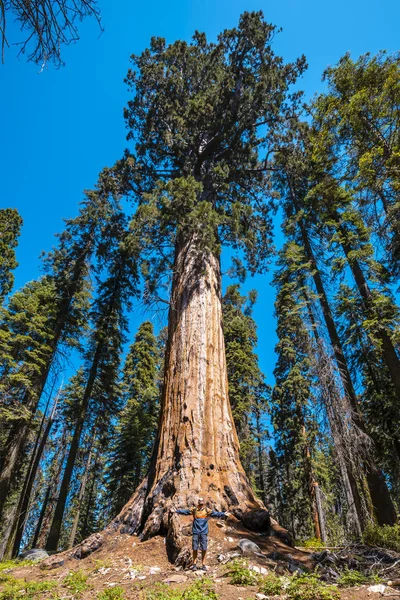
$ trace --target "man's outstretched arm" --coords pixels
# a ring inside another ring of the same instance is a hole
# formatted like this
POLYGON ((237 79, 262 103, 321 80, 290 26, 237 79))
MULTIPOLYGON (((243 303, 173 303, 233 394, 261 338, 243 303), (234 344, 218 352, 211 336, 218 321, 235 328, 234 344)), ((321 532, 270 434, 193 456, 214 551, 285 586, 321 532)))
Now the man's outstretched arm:
POLYGON ((189 509, 176 509, 175 513, 176 512, 178 514, 186 515, 190 515, 191 514, 191 510, 189 509))
POLYGON ((214 510, 210 513, 210 515, 208 516, 215 518, 226 518, 230 515, 229 514, 228 512, 221 512, 214 510))

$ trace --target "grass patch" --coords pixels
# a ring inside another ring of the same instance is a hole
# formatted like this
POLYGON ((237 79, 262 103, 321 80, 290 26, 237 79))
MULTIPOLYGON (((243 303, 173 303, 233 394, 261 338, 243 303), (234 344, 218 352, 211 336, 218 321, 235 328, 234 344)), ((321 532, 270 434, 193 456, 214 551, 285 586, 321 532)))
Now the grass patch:
POLYGON ((35 561, 27 560, 15 559, 11 559, 13 560, 9 560, 2 562, 0 562, 0 572, 17 568, 19 568, 30 565, 35 564, 35 561))
POLYGON ((337 600, 339 597, 339 593, 336 587, 324 583, 316 574, 303 574, 299 575, 293 575, 290 579, 289 583, 285 590, 285 592, 290 599, 291 600, 337 600))
POLYGON ((283 592, 285 586, 283 578, 280 577, 273 573, 271 573, 263 578, 261 586, 260 591, 266 595, 270 596, 279 595, 283 592))
POLYGON ((393 526, 387 525, 380 526, 373 524, 369 524, 366 528, 363 534, 363 539, 364 543, 370 546, 376 546, 400 552, 400 525, 397 524, 393 526))
POLYGON ((184 590, 170 589, 167 585, 163 584, 158 585, 152 590, 147 590, 140 596, 140 600, 218 600, 219 596, 215 593, 213 581, 207 578, 203 578, 196 581, 184 590))
POLYGON ((374 574, 368 576, 364 574, 357 570, 353 570, 346 568, 340 575, 339 579, 337 581, 338 587, 352 587, 370 583, 379 583, 383 581, 378 575, 374 574))
POLYGON ((240 559, 235 559, 229 566, 229 570, 224 573, 230 577, 230 581, 233 585, 246 586, 258 585, 260 581, 260 575, 257 573, 249 569, 247 561, 240 559))
POLYGON ((103 591, 97 594, 97 599, 100 600, 125 600, 125 592, 123 588, 119 586, 115 586, 117 587, 110 588, 103 591))
POLYGON ((46 593, 45 597, 50 598, 51 596, 49 593, 57 586, 56 582, 43 581, 41 582, 32 581, 28 582, 22 579, 15 579, 10 576, 5 584, 3 589, 0 593, 0 600, 18 600, 22 598, 25 600, 36 600, 44 597, 43 594, 46 593))
POLYGON ((64 580, 64 584, 74 595, 79 597, 81 594, 91 587, 87 583, 88 575, 81 570, 76 571, 70 571, 64 580))

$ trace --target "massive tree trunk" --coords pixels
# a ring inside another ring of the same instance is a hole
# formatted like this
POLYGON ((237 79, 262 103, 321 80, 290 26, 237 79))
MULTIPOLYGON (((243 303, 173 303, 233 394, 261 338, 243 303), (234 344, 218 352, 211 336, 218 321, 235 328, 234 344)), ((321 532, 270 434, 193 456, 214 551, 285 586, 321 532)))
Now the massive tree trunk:
POLYGON ((209 504, 220 510, 230 510, 250 528, 256 522, 260 530, 268 530, 270 523, 268 513, 254 495, 239 459, 239 445, 228 397, 228 386, 224 342, 222 327, 221 280, 219 260, 212 252, 198 250, 194 239, 177 244, 171 298, 161 411, 157 437, 148 475, 114 521, 113 526, 126 533, 140 532, 142 539, 161 533, 168 533, 167 549, 172 560, 177 558, 181 549, 178 517, 173 513, 174 508, 190 506, 200 494, 206 497, 209 504))

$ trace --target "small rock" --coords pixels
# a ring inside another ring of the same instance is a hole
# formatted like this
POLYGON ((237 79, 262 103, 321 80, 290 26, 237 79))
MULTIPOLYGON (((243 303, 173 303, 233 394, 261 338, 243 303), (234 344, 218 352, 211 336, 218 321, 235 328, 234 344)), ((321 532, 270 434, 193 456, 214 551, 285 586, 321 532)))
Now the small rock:
POLYGON ((161 572, 161 568, 157 566, 153 567, 150 567, 149 572, 150 575, 156 574, 161 572))
POLYGON ((373 585, 368 587, 367 590, 368 592, 384 594, 386 587, 384 584, 376 584, 378 585, 373 585))
POLYGON ((21 553, 20 557, 24 560, 30 560, 35 562, 39 562, 47 558, 49 558, 49 555, 45 550, 41 549, 31 549, 21 553))
POLYGON ((268 600, 268 596, 264 595, 266 594, 260 593, 256 593, 255 598, 256 596, 257 600, 268 600))
POLYGON ((50 569, 54 569, 59 567, 63 565, 65 561, 64 562, 64 558, 62 558, 58 555, 53 555, 48 558, 41 564, 41 568, 50 569))
POLYGON ((110 569, 112 568, 108 568, 103 567, 99 568, 97 572, 101 574, 101 575, 105 575, 112 570, 110 569))
POLYGON ((142 580, 146 579, 146 576, 144 575, 139 576, 137 578, 138 580, 142 580))
POLYGON ((255 565, 254 565, 249 568, 252 570, 260 574, 264 575, 268 574, 268 570, 266 568, 255 565))
POLYGON ((184 575, 177 574, 175 575, 171 575, 162 581, 165 583, 184 583, 188 578, 184 575))
POLYGON ((234 541, 235 540, 231 537, 228 537, 227 540, 228 542, 233 543, 234 541))
POLYGON ((239 539, 238 545, 243 555, 248 555, 261 552, 261 550, 259 546, 253 542, 244 538, 240 540, 239 539))

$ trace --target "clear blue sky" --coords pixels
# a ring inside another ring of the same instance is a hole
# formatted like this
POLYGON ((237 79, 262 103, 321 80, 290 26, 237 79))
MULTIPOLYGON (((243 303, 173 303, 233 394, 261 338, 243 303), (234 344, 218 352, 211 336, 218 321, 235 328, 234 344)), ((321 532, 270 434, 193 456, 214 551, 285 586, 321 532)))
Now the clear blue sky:
MULTIPOLYGON (((267 19, 284 30, 276 39, 274 50, 288 61, 304 53, 308 60, 309 68, 301 83, 308 97, 323 89, 321 74, 327 65, 336 63, 347 50, 355 57, 367 51, 374 53, 384 48, 390 52, 399 50, 400 3, 396 0, 338 0, 331 2, 316 0, 182 0, 138 2, 134 0, 99 0, 105 32, 100 36, 94 22, 85 21, 80 27, 81 41, 63 50, 66 66, 58 70, 50 67, 39 75, 37 66, 16 58, 17 49, 6 50, 5 65, 0 66, 0 129, 1 135, 0 162, 1 190, 0 207, 17 207, 24 220, 18 253, 19 266, 16 272, 16 288, 39 274, 39 253, 52 247, 54 233, 63 229, 62 217, 75 217, 83 189, 92 187, 102 167, 113 163, 121 154, 126 144, 122 112, 127 96, 123 80, 129 65, 130 54, 139 52, 147 46, 151 36, 165 36, 170 43, 178 38, 189 39, 195 29, 203 31, 213 40, 221 29, 236 25, 241 11, 262 9, 267 19)), ((259 353, 261 367, 271 383, 274 362, 275 324, 273 317, 273 292, 267 276, 248 281, 246 288, 256 287, 260 294, 255 314, 259 330, 259 353)), ((144 319, 143 311, 133 317, 134 325, 144 319)))

